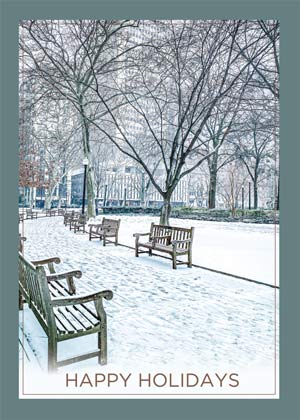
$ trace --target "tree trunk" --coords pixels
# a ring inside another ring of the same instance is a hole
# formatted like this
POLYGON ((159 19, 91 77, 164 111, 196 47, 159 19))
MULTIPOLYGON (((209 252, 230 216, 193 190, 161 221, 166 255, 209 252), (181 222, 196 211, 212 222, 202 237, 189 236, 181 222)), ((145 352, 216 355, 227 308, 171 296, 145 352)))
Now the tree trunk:
POLYGON ((56 181, 54 185, 53 182, 51 186, 51 183, 49 187, 47 190, 47 194, 45 196, 45 203, 44 208, 47 209, 51 209, 51 206, 54 192, 57 186, 57 182, 56 181))
POLYGON ((170 201, 171 197, 169 196, 165 196, 164 199, 163 205, 161 209, 160 218, 160 224, 165 225, 169 225, 169 219, 171 211, 171 206, 170 201))
POLYGON ((215 152, 212 157, 212 159, 209 166, 209 172, 210 176, 209 183, 209 188, 208 207, 210 209, 214 209, 216 205, 216 196, 217 176, 217 172, 218 154, 219 153, 215 152))
POLYGON ((61 194, 62 196, 61 192, 62 194, 60 184, 59 182, 58 187, 58 201, 57 208, 60 209, 62 204, 62 198, 61 194))
POLYGON ((258 194, 257 179, 255 179, 253 185, 253 189, 254 203, 254 207, 252 208, 257 209, 258 205, 258 194))
POLYGON ((48 210, 51 209, 52 195, 52 190, 51 192, 48 188, 47 194, 45 196, 45 201, 44 208, 48 210))
POLYGON ((145 194, 146 190, 145 181, 145 175, 143 172, 141 175, 141 181, 140 198, 140 203, 141 207, 145 208, 145 194))
POLYGON ((86 186, 87 208, 87 218, 93 218, 96 216, 95 199, 95 179, 93 166, 91 157, 90 142, 90 137, 89 124, 85 115, 84 107, 82 105, 82 96, 80 99, 80 104, 82 123, 82 143, 83 147, 84 157, 88 159, 88 164, 86 178, 86 186))
POLYGON ((233 217, 235 217, 236 213, 236 208, 234 204, 235 203, 231 203, 230 210, 232 218, 233 217))
POLYGON ((26 191, 25 192, 25 201, 26 205, 30 206, 30 187, 27 187, 26 191))
POLYGON ((216 205, 216 189, 217 179, 217 175, 215 172, 214 174, 210 173, 209 188, 208 207, 210 209, 214 209, 216 205))
POLYGON ((87 178, 86 182, 87 182, 86 188, 87 194, 87 217, 90 218, 94 218, 96 215, 95 199, 94 184, 94 175, 92 167, 88 167, 87 174, 87 178))
POLYGON ((29 206, 31 210, 34 206, 34 187, 30 187, 29 190, 29 206))

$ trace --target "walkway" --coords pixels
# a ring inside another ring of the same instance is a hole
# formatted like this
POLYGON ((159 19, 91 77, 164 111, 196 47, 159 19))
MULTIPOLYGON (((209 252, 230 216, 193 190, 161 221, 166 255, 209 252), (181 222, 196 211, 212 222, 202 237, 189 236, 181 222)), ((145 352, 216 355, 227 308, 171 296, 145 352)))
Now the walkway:
MULTIPOLYGON (((274 357, 275 335, 275 296, 278 302, 278 291, 196 268, 189 269, 181 265, 177 271, 171 269, 170 261, 156 257, 142 256, 135 258, 132 250, 111 245, 104 247, 96 240, 89 242, 87 234, 70 232, 63 224, 63 217, 55 217, 25 221, 25 255, 32 259, 60 256, 62 260, 59 270, 82 269, 83 277, 77 281, 78 293, 106 289, 113 289, 114 296, 113 300, 105 303, 108 319, 108 329, 109 365, 129 366, 170 367, 180 365, 184 367, 213 367, 230 365, 241 366, 262 365, 272 362, 274 357)), ((26 340, 35 353, 38 363, 43 369, 46 365, 47 341, 45 335, 29 309, 26 308, 23 315, 26 340)), ((59 344, 64 355, 71 354, 74 345, 72 341, 59 344)), ((82 345, 90 345, 87 339, 83 336, 82 345)), ((96 360, 92 359, 83 363, 96 364, 96 360)))

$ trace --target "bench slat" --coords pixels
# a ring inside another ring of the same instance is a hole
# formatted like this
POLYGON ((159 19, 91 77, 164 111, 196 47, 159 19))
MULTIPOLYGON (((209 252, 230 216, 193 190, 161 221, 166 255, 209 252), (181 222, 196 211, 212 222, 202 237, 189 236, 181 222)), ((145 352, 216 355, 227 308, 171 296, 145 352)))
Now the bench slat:
POLYGON ((78 321, 71 310, 69 308, 69 310, 65 307, 59 307, 59 311, 60 311, 62 315, 74 329, 76 331, 80 332, 84 330, 85 329, 83 325, 80 323, 78 321))
MULTIPOLYGON (((73 312, 75 316, 79 315, 80 316, 82 321, 87 329, 95 326, 99 324, 99 321, 96 314, 92 312, 93 311, 88 312, 83 304, 79 305, 69 306, 70 307, 66 308, 73 312)), ((67 296, 69 295, 68 291, 60 282, 56 281, 57 282, 52 282, 56 285, 55 289, 54 287, 52 292, 54 297, 67 296)))
MULTIPOLYGON (((91 310, 87 311, 84 303, 79 305, 76 305, 67 307, 66 309, 70 309, 71 310, 73 309, 81 314, 83 319, 87 321, 87 328, 91 328, 91 326, 95 326, 99 324, 99 321, 97 316, 96 313, 91 310)), ((55 287, 53 291, 53 296, 56 297, 65 296, 69 296, 68 288, 67 290, 59 281, 56 281, 52 283, 54 283, 55 287)))
MULTIPOLYGON (((91 314, 86 315, 86 309, 81 305, 77 305, 73 306, 69 306, 65 308, 66 313, 70 312, 70 318, 66 315, 70 323, 74 325, 79 332, 82 328, 86 330, 90 329, 99 324, 99 320, 94 316, 91 319, 91 314)), ((54 297, 69 296, 68 290, 58 282, 52 282, 51 286, 49 286, 51 293, 54 297)))
POLYGON ((65 326, 61 323, 59 317, 56 317, 56 313, 55 315, 56 327, 59 334, 62 335, 66 334, 66 330, 65 326))
POLYGON ((60 307, 56 308, 53 308, 53 310, 55 315, 55 319, 58 320, 63 327, 66 333, 74 333, 75 331, 74 327, 69 323, 69 322, 63 315, 60 307))
MULTIPOLYGON (((182 240, 184 240, 186 235, 185 236, 185 232, 180 230, 179 232, 178 230, 179 236, 179 241, 182 240)), ((178 243, 178 247, 182 249, 182 248, 186 248, 185 244, 181 244, 183 243, 179 244, 178 243)))

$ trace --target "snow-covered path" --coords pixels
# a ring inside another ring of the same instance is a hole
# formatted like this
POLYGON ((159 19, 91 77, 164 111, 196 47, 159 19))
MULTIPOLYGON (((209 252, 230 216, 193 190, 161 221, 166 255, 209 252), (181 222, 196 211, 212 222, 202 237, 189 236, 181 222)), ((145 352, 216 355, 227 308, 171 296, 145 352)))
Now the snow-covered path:
MULTIPOLYGON (((167 366, 214 366, 262 366, 273 361, 275 348, 275 312, 275 298, 278 303, 278 290, 250 283, 197 268, 189 269, 185 266, 180 266, 177 271, 171 269, 170 261, 156 257, 142 256, 135 258, 134 251, 119 246, 109 245, 105 248, 98 240, 88 241, 88 235, 81 233, 75 234, 64 227, 62 217, 56 217, 25 221, 25 255, 31 259, 35 259, 58 256, 63 260, 58 270, 79 269, 84 273, 82 279, 77 280, 78 293, 106 289, 111 289, 114 294, 113 300, 105 303, 108 319, 109 365, 162 367, 167 366)), ((25 330, 41 363, 44 367, 47 353, 46 337, 28 310, 25 313, 25 330)), ((143 221, 141 217, 131 218, 131 223, 125 222, 131 217, 123 217, 121 223, 120 242, 125 242, 125 237, 132 241, 132 232, 143 231, 144 224, 149 226, 150 217, 143 221)), ((63 352, 67 354, 72 351, 73 343, 65 342, 60 345, 63 352)), ((85 363, 96 364, 95 359, 85 363)), ((217 224, 222 237, 221 224, 217 224)), ((224 243, 224 253, 228 251, 224 243)), ((88 337, 83 337, 85 345, 88 337)))

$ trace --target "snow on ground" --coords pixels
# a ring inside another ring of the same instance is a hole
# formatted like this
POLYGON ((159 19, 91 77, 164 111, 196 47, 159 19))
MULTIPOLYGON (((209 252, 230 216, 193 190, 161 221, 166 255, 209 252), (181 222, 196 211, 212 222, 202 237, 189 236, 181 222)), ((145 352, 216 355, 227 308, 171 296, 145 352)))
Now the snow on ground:
MULTIPOLYGON (((170 225, 186 227, 195 226, 195 235, 193 243, 193 262, 198 265, 268 283, 273 285, 275 284, 275 265, 277 274, 279 269, 278 247, 279 241, 279 225, 268 225, 241 223, 210 222, 193 220, 174 219, 170 219, 170 225), (276 241, 276 264, 275 261, 275 239, 276 241)), ((151 222, 158 223, 158 218, 149 216, 113 216, 113 218, 121 218, 120 237, 120 242, 134 247, 133 232, 148 232, 151 222)), ((278 275, 277 275, 276 284, 278 285, 278 275)))
MULTIPOLYGON (((33 260, 53 256, 61 256, 62 262, 57 270, 80 269, 84 276, 77 281, 77 293, 111 289, 114 294, 113 300, 105 303, 108 320, 108 331, 109 365, 162 367, 180 364, 187 367, 194 366, 256 366, 273 363, 275 348, 275 312, 275 298, 278 303, 278 290, 240 280, 194 267, 179 266, 177 270, 172 270, 170 261, 157 257, 150 257, 145 254, 136 259, 133 250, 119 246, 109 245, 103 247, 99 240, 88 241, 88 234, 70 232, 63 224, 62 216, 25 221, 25 256, 33 260)), ((240 224, 230 224, 203 222, 192 222, 197 228, 194 261, 215 268, 226 268, 218 260, 218 255, 229 256, 239 251, 239 259, 231 262, 234 267, 242 267, 246 263, 249 270, 254 266, 255 243, 267 255, 271 255, 272 227, 246 225, 240 233, 240 224), (235 243, 236 238, 242 238, 240 244, 235 243), (214 250, 214 255, 210 257, 209 250, 214 250), (205 243, 208 249, 205 253, 205 243)), ((28 308, 20 316, 24 321, 26 338, 33 349, 41 366, 46 367, 47 341, 44 333, 28 308)), ((133 232, 148 231, 152 217, 121 217, 120 241, 133 245, 133 232)), ((59 344, 59 357, 70 355, 74 349, 74 340, 59 344)), ((259 278, 266 279, 270 267, 266 263, 259 278)), ((77 338, 83 347, 95 336, 77 338)), ((191 221, 175 220, 176 224, 191 226, 191 221)), ((96 364, 96 358, 82 363, 96 364)), ((251 277, 253 272, 245 270, 243 274, 251 277)))

